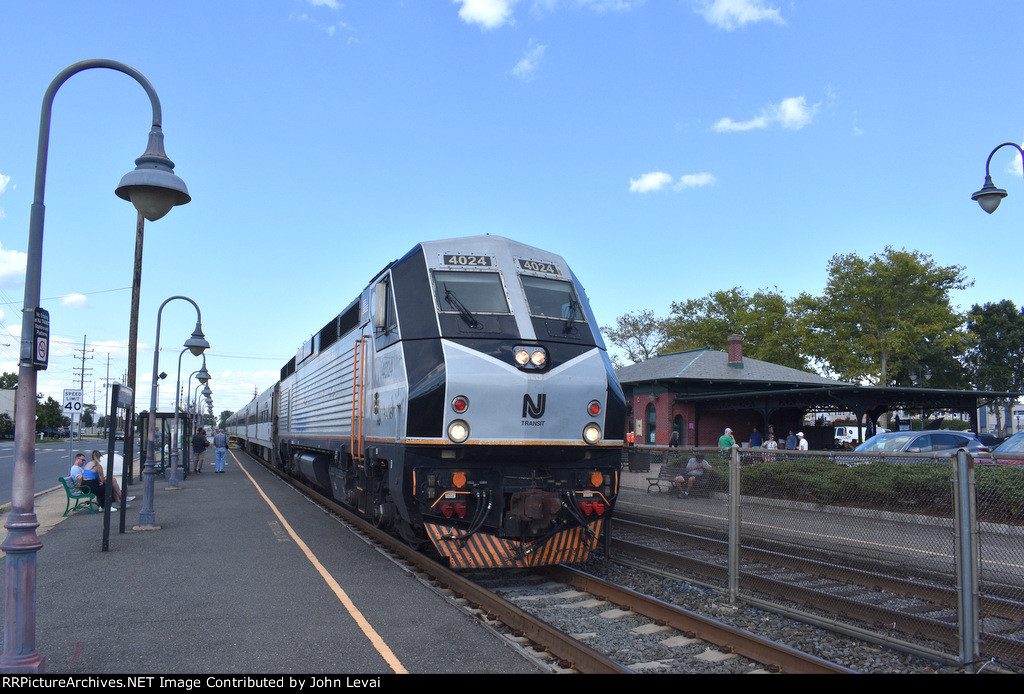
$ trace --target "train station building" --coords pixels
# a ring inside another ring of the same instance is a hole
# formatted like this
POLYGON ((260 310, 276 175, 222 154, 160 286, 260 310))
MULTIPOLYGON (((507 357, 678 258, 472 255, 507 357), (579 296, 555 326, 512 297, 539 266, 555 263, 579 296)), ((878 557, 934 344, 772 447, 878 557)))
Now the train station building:
POLYGON ((883 414, 899 410, 955 412, 970 417, 972 431, 978 430, 978 407, 988 400, 1013 394, 919 388, 882 387, 851 384, 796 369, 744 357, 742 337, 730 335, 727 353, 709 347, 666 354, 616 370, 627 401, 627 431, 633 431, 636 444, 667 446, 674 430, 681 446, 715 446, 726 427, 731 428, 738 443, 747 442, 755 428, 767 440, 769 430, 782 442, 790 432, 805 430, 811 449, 832 448, 833 440, 824 427, 814 432, 804 425, 806 413, 852 413, 857 421, 865 421, 870 434, 883 414))

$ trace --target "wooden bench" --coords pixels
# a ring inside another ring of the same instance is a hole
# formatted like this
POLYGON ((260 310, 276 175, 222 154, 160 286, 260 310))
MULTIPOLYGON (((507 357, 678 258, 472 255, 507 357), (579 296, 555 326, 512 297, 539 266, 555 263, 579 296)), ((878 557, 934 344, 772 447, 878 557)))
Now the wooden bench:
POLYGON ((661 468, 657 477, 647 477, 648 485, 647 493, 650 493, 652 489, 656 488, 660 491, 671 491, 674 489, 673 482, 675 478, 685 474, 685 467, 671 467, 664 464, 661 468), (666 484, 667 489, 662 490, 661 485, 666 484))
POLYGON ((98 501, 95 495, 87 489, 74 486, 70 477, 67 476, 58 478, 63 486, 67 497, 67 502, 66 509, 63 515, 66 517, 71 511, 76 510, 83 504, 87 505, 91 513, 95 513, 93 506, 94 502, 98 507, 98 501), (73 499, 75 503, 73 509, 71 505, 73 499))

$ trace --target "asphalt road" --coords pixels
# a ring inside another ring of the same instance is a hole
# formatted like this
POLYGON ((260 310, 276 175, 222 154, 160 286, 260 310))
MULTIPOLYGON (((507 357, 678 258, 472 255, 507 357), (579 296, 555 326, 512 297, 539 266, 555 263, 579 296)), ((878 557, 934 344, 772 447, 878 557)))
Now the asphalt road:
MULTIPOLYGON (((35 491, 40 492, 59 485, 58 478, 68 474, 74 454, 80 451, 89 456, 94 449, 106 451, 106 441, 92 438, 77 439, 69 446, 69 440, 50 442, 36 443, 35 454, 35 491)), ((0 507, 10 503, 13 483, 14 457, 14 440, 2 440, 0 444, 0 507)), ((118 441, 118 453, 124 443, 118 441)))

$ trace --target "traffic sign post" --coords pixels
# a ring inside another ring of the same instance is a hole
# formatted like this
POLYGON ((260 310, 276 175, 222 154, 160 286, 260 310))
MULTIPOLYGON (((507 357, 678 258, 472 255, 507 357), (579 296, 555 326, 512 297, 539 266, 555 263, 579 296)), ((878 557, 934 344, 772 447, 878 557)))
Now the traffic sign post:
POLYGON ((69 434, 69 461, 74 459, 72 450, 73 446, 75 426, 75 422, 79 420, 83 408, 84 396, 82 389, 64 389, 63 394, 63 409, 64 415, 71 418, 71 422, 69 434))

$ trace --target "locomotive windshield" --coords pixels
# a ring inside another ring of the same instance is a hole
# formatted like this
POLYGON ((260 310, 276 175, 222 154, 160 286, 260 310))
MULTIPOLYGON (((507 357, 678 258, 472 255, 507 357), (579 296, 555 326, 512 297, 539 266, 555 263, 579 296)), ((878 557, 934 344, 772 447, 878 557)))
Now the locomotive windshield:
POLYGON ((567 321, 584 320, 582 310, 571 283, 567 281, 524 275, 520 277, 530 308, 531 314, 535 316, 566 319, 567 321))
POLYGON ((434 274, 435 286, 439 309, 443 312, 455 312, 463 315, 479 313, 509 313, 507 300, 499 274, 494 272, 466 272, 437 270, 434 274))

